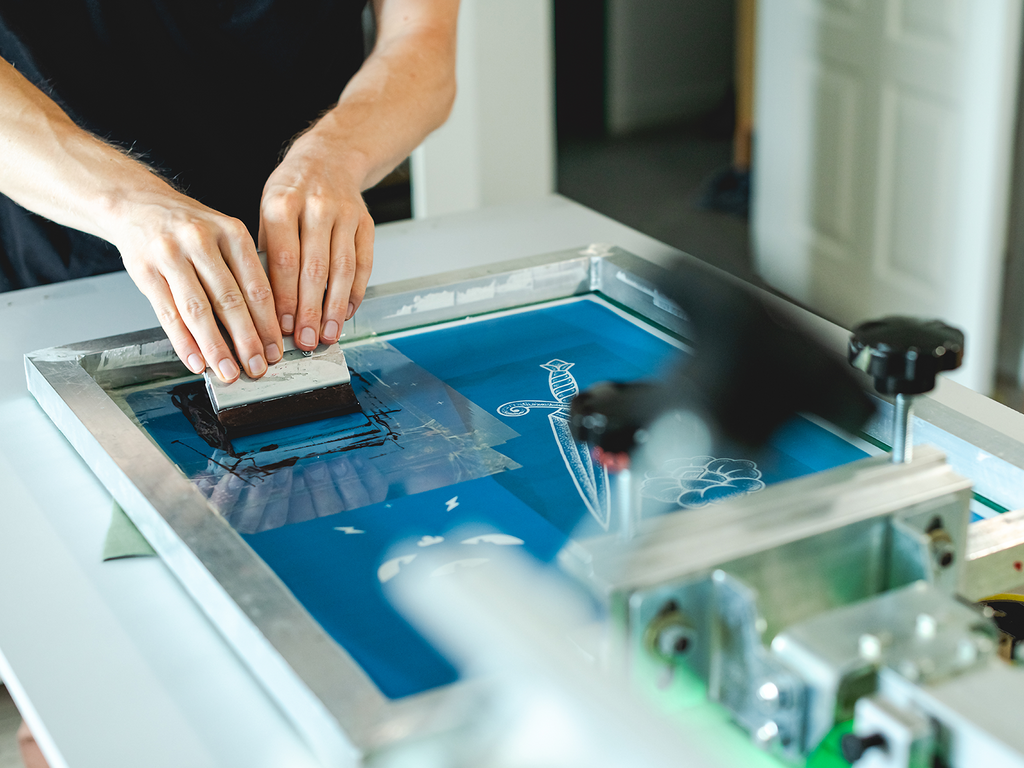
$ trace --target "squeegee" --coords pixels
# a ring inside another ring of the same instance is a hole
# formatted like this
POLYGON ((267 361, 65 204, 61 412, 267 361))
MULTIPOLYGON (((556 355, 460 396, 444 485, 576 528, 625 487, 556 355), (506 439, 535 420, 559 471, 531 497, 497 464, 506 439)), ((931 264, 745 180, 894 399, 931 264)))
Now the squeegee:
POLYGON ((322 344, 312 351, 297 349, 291 336, 285 336, 283 358, 258 379, 252 379, 243 372, 238 380, 230 384, 223 383, 209 367, 204 373, 205 383, 215 415, 231 437, 239 437, 360 411, 360 405, 352 388, 350 374, 342 348, 337 344, 322 344))

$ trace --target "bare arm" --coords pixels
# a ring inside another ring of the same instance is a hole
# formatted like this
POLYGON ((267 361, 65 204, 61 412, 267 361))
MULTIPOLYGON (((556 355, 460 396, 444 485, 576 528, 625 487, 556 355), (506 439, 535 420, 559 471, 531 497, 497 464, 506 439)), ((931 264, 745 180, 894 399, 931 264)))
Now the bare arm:
POLYGON ((295 142, 266 184, 261 205, 260 244, 267 252, 278 318, 285 333, 294 332, 298 346, 311 350, 318 341, 333 343, 362 300, 372 267, 373 226, 360 193, 378 182, 448 117, 455 94, 455 39, 459 0, 372 0, 379 30, 374 50, 344 90, 337 104, 295 142))
POLYGON ((58 223, 99 236, 118 247, 128 273, 154 306, 157 316, 182 361, 196 373, 208 364, 227 382, 239 376, 239 369, 216 324, 219 318, 230 334, 239 362, 250 376, 257 377, 281 357, 281 318, 286 333, 309 328, 313 338, 296 333, 299 345, 311 350, 318 338, 333 342, 362 299, 372 263, 373 226, 361 196, 447 116, 454 94, 455 26, 459 0, 374 0, 379 32, 376 48, 344 91, 337 105, 297 140, 266 184, 261 209, 261 241, 270 253, 270 282, 258 263, 255 246, 242 224, 181 194, 144 165, 79 128, 53 101, 0 58, 0 191, 23 206, 58 223))
POLYGON ((267 359, 275 363, 281 356, 281 338, 268 281, 259 265, 253 241, 240 221, 215 212, 180 193, 142 164, 78 127, 56 104, 5 61, 0 60, 0 191, 26 208, 56 222, 101 237, 118 247, 127 271, 151 303, 177 354, 192 371, 199 372, 209 363, 227 382, 239 377, 239 369, 215 322, 219 318, 232 337, 240 361, 250 375, 258 377, 265 372, 267 359))

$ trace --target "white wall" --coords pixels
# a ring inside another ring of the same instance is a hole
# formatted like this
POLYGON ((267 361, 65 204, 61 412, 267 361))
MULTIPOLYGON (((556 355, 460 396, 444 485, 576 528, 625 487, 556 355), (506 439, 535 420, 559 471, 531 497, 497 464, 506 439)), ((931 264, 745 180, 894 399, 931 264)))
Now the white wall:
POLYGON ((730 0, 609 0, 607 24, 607 115, 609 132, 616 135, 697 116, 716 106, 727 93, 733 77, 734 47, 734 1, 730 0))
POLYGON ((484 206, 537 199, 555 191, 554 86, 552 0, 463 0, 460 13, 457 68, 458 94, 449 122, 432 134, 413 154, 411 162, 413 213, 418 218, 474 209, 484 206))

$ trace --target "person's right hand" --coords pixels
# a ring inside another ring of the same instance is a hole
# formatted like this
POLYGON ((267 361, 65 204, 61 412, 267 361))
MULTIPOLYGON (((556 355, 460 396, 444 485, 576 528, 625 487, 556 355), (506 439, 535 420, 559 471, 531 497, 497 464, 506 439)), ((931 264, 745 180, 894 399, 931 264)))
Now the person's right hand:
POLYGON ((258 258, 254 242, 241 221, 222 214, 168 187, 166 191, 151 190, 131 200, 122 220, 124 224, 113 240, 119 249, 127 272, 151 303, 162 326, 180 359, 193 373, 201 373, 208 364, 224 382, 232 382, 239 377, 239 362, 249 377, 258 378, 266 372, 268 363, 275 363, 282 358, 283 343, 270 284, 258 258), (234 346, 234 356, 217 325, 222 322, 234 346))

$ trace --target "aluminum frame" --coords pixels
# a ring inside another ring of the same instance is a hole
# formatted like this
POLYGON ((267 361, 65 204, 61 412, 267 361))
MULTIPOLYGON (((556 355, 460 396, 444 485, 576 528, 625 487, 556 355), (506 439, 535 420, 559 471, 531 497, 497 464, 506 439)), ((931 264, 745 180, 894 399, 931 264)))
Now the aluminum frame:
MULTIPOLYGON (((398 700, 387 700, 350 656, 314 620, 278 578, 114 400, 108 390, 187 374, 160 328, 42 350, 26 355, 26 373, 30 392, 279 705, 319 758, 329 765, 354 765, 386 745, 455 727, 483 693, 471 680, 398 700)), ((369 288, 359 313, 347 324, 342 343, 427 325, 595 292, 686 339, 688 333, 685 314, 656 288, 664 269, 613 246, 591 246, 369 288)), ((1005 451, 999 436, 937 402, 918 413, 935 425, 940 449, 965 442, 946 430, 951 426, 972 436, 974 446, 992 456, 985 464, 1011 480, 1024 476, 1024 445, 1005 451)))

